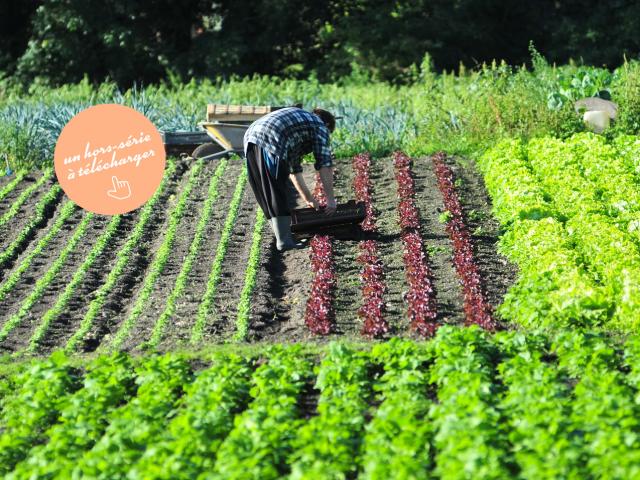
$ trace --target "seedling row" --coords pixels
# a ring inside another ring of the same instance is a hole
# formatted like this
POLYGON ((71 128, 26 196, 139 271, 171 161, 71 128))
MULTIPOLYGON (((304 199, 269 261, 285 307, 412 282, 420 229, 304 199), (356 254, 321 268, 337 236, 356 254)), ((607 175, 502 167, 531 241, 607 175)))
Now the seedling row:
MULTIPOLYGON (((457 196, 457 186, 441 194, 437 184, 417 186, 422 171, 438 172, 429 159, 411 159, 399 152, 392 159, 372 159, 367 153, 337 163, 335 188, 340 199, 355 198, 365 203, 367 215, 358 238, 333 238, 332 234, 312 237, 309 248, 280 254, 274 249, 273 239, 247 185, 246 171, 241 161, 224 159, 216 162, 169 160, 164 178, 155 195, 142 208, 129 214, 106 217, 83 211, 66 199, 47 171, 29 181, 26 175, 4 187, 0 214, 25 226, 14 231, 4 228, 0 286, 0 348, 12 354, 45 353, 62 348, 68 352, 167 349, 179 346, 191 348, 208 343, 276 338, 281 341, 338 336, 353 338, 383 338, 395 335, 430 337, 443 323, 462 323, 464 319, 448 311, 438 312, 438 274, 432 271, 433 256, 447 263, 460 257, 455 236, 439 238, 452 246, 450 250, 430 250, 431 225, 424 218, 440 216, 457 196), (425 187, 440 200, 440 204, 417 206, 425 187), (344 296, 345 289, 358 293, 359 299, 344 296)), ((483 292, 482 273, 474 262, 473 237, 466 231, 466 269, 473 268, 472 283, 462 274, 446 279, 458 290, 458 310, 468 303, 466 290, 483 292)), ((465 212, 459 201, 453 222, 464 226, 465 212)), ((310 174, 308 181, 314 185, 317 197, 324 199, 320 181, 310 174)), ((467 316, 467 322, 493 327, 485 322, 467 316)), ((436 226, 443 231, 451 226, 441 222, 436 226)), ((483 308, 490 310, 488 300, 483 296, 483 308)))

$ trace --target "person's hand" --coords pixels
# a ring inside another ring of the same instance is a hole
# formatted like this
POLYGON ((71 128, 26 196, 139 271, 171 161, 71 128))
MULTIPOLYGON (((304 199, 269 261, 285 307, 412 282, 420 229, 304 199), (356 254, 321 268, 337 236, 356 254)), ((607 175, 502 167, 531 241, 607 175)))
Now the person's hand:
POLYGON ((317 200, 313 197, 312 196, 310 200, 309 198, 306 202, 307 206, 310 208, 314 208, 315 210, 319 210, 319 204, 317 200))
POLYGON ((332 214, 336 212, 337 206, 336 200, 334 199, 327 199, 327 204, 324 211, 328 214, 332 214))

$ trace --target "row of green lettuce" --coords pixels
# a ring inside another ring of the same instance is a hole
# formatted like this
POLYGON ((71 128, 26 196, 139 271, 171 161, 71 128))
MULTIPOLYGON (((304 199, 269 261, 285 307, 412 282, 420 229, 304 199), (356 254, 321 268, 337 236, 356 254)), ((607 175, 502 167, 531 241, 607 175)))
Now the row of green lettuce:
POLYGON ((637 401, 640 378, 640 339, 634 337, 619 345, 603 335, 573 331, 551 336, 506 332, 490 335, 480 329, 444 326, 430 342, 419 343, 396 339, 382 344, 359 346, 331 343, 312 351, 302 345, 278 346, 248 353, 220 352, 197 358, 174 354, 134 358, 121 353, 80 362, 59 354, 26 363, 0 379, 0 473, 7 479, 47 478, 244 479, 306 478, 429 479, 480 479, 637 478, 640 474, 640 406, 637 401))
POLYGON ((510 289, 498 311, 504 319, 530 328, 603 327, 621 332, 637 332, 640 321, 640 139, 634 136, 619 136, 610 140, 594 134, 577 134, 563 141, 555 138, 542 138, 529 141, 505 140, 486 153, 478 162, 493 202, 493 211, 505 230, 499 245, 499 250, 519 267, 518 281, 510 289))
POLYGON ((336 155, 345 157, 366 151, 377 157, 399 149, 415 156, 441 150, 475 156, 498 139, 508 137, 566 136, 585 129, 573 106, 573 101, 605 92, 620 105, 620 113, 612 131, 633 134, 640 133, 640 61, 627 61, 614 72, 601 68, 571 65, 558 67, 549 64, 533 50, 531 66, 512 66, 496 62, 470 70, 440 74, 435 73, 427 56, 410 84, 399 86, 352 76, 330 84, 320 83, 317 79, 299 80, 264 77, 218 79, 181 83, 171 79, 159 85, 148 85, 121 92, 114 83, 92 84, 86 81, 53 89, 34 85, 27 91, 0 90, 0 154, 6 154, 13 169, 50 166, 54 146, 62 128, 79 111, 97 103, 115 103, 127 105, 143 113, 161 130, 197 130, 197 124, 204 119, 207 103, 287 105, 301 103, 308 109, 318 106, 331 110, 342 117, 332 139, 336 155))

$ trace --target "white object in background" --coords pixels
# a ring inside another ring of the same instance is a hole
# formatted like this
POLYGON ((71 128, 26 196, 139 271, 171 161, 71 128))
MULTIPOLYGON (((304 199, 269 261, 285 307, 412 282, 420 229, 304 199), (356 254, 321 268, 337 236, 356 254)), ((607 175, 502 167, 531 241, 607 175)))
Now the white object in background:
POLYGON ((5 160, 6 166, 5 174, 6 176, 10 176, 13 172, 9 164, 8 158, 8 154, 6 153, 4 154, 3 155, 5 160))
POLYGON ((594 132, 599 134, 609 127, 610 123, 610 117, 607 111, 602 110, 584 111, 583 120, 589 129, 590 129, 594 132))
POLYGON ((618 110, 618 106, 616 103, 596 97, 588 97, 576 101, 574 105, 577 114, 586 111, 605 111, 612 120, 616 119, 618 110))

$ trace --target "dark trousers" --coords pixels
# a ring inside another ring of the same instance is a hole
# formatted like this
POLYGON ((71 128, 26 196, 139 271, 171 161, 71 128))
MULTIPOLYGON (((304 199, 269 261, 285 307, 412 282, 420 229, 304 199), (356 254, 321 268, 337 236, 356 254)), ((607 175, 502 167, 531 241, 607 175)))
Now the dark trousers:
POLYGON ((271 174, 263 158, 262 149, 254 144, 249 144, 246 154, 247 158, 248 180, 255 196, 257 202, 264 213, 267 219, 280 216, 290 216, 290 211, 287 193, 288 189, 288 170, 285 165, 281 165, 279 169, 277 178, 271 174))

